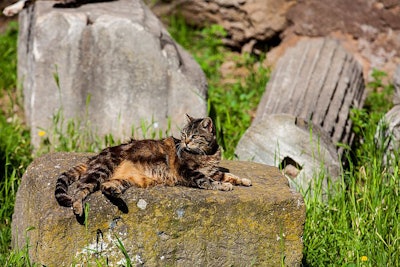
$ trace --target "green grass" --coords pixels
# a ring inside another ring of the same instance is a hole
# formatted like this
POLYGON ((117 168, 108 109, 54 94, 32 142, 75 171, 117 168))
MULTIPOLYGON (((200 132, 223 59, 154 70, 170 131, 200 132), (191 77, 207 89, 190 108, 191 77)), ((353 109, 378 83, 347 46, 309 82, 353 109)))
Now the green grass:
POLYGON ((399 198, 400 184, 398 161, 398 155, 394 155, 395 159, 391 166, 383 164, 384 151, 376 145, 376 132, 379 121, 391 106, 390 99, 394 88, 390 85, 384 85, 379 78, 382 77, 382 72, 374 71, 374 82, 369 84, 370 91, 364 109, 353 111, 352 119, 354 124, 353 129, 357 134, 356 143, 353 148, 346 151, 348 165, 343 174, 340 182, 332 187, 325 201, 321 201, 322 192, 318 192, 312 196, 306 196, 307 216, 305 227, 304 240, 305 247, 304 254, 304 263, 308 266, 400 266, 400 222, 399 218, 400 204, 399 198))
MULTIPOLYGON (((369 84, 370 93, 364 109, 352 111, 353 129, 357 140, 352 148, 346 147, 346 165, 339 183, 332 185, 328 195, 324 195, 324 201, 321 187, 315 186, 313 195, 304 194, 307 212, 304 236, 304 256, 303 265, 308 266, 400 266, 400 224, 399 220, 400 208, 399 194, 400 186, 398 156, 389 166, 383 163, 383 150, 375 145, 375 133, 378 122, 391 105, 392 86, 383 83, 384 72, 374 71, 374 82, 369 84)), ((260 64, 263 58, 246 55, 240 55, 225 48, 221 40, 226 35, 220 26, 214 26, 204 29, 190 29, 181 20, 173 18, 170 30, 174 38, 193 54, 206 74, 209 82, 209 113, 217 124, 219 141, 225 149, 224 158, 234 158, 234 149, 241 136, 248 127, 269 77, 269 71, 260 64), (223 77, 220 71, 221 66, 227 59, 235 63, 235 68, 242 70, 245 74, 223 77)), ((0 266, 33 266, 27 255, 27 248, 20 251, 11 251, 11 221, 16 191, 23 173, 27 166, 32 160, 29 133, 20 121, 11 116, 12 106, 4 108, 0 113, 0 266)), ((98 151, 101 147, 119 142, 110 136, 100 139, 90 132, 82 133, 81 129, 86 127, 89 122, 76 120, 65 122, 61 111, 54 116, 54 129, 43 129, 44 143, 41 153, 51 151, 98 151), (56 135, 51 141, 45 134, 51 130, 56 135)), ((16 64, 16 24, 0 37, 0 96, 4 96, 16 94, 16 64)), ((117 243, 121 250, 124 255, 124 244, 117 243)), ((149 137, 158 137, 158 133, 149 133, 149 137)), ((147 131, 148 125, 144 124, 140 126, 147 131)), ((11 101, 8 105, 16 105, 11 101)))
POLYGON ((10 229, 15 197, 19 183, 23 173, 27 166, 32 161, 29 139, 29 135, 25 128, 21 124, 13 122, 7 122, 4 113, 0 112, 0 204, 0 263, 1 267, 7 260, 7 256, 10 251, 11 229, 10 229))
POLYGON ((0 38, 0 96, 4 103, 0 112, 0 212, 0 266, 26 266, 26 255, 25 251, 10 254, 11 226, 11 217, 13 212, 15 197, 19 183, 23 173, 28 165, 32 161, 29 133, 25 128, 13 114, 14 99, 11 95, 15 89, 16 85, 16 45, 18 24, 14 23, 10 23, 8 29, 0 38))
POLYGON ((11 22, 6 32, 1 36, 0 41, 0 96, 6 92, 7 92, 14 88, 16 84, 17 75, 16 68, 17 62, 16 53, 18 30, 18 24, 14 22, 11 22))
POLYGON ((215 122, 217 128, 219 144, 224 148, 224 158, 231 159, 235 157, 234 150, 239 140, 251 123, 252 117, 255 112, 269 78, 270 70, 262 66, 263 57, 257 57, 246 54, 242 55, 232 52, 223 45, 222 38, 226 36, 226 33, 222 27, 218 25, 213 25, 208 28, 196 30, 188 28, 181 18, 172 17, 170 21, 170 32, 174 39, 190 52, 202 68, 207 77, 209 85, 208 96, 209 97, 208 104, 209 114, 215 122), (235 68, 248 75, 238 75, 230 77, 222 77, 220 69, 222 65, 227 59, 235 64, 235 68), (230 79, 230 83, 225 81, 230 79))

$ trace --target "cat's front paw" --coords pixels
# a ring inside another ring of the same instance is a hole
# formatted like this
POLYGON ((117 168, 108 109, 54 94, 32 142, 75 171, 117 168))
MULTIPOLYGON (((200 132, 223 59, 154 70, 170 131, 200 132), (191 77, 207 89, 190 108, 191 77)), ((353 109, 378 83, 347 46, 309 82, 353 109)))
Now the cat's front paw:
POLYGON ((233 185, 231 183, 225 182, 221 182, 223 183, 216 181, 215 180, 212 184, 213 189, 219 190, 222 191, 229 191, 233 190, 233 185))
POLYGON ((246 178, 242 178, 241 180, 241 184, 244 186, 252 186, 252 184, 251 180, 246 178))

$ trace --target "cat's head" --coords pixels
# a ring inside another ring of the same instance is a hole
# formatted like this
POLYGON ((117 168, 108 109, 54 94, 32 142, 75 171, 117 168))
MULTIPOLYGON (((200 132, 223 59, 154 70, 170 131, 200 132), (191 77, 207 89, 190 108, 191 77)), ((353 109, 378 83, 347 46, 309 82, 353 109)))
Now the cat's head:
POLYGON ((214 124, 211 118, 208 117, 204 118, 194 118, 186 114, 187 118, 187 123, 183 128, 181 132, 181 138, 180 149, 187 152, 195 154, 207 155, 211 155, 215 153, 218 149, 218 145, 216 139, 216 132, 214 124))

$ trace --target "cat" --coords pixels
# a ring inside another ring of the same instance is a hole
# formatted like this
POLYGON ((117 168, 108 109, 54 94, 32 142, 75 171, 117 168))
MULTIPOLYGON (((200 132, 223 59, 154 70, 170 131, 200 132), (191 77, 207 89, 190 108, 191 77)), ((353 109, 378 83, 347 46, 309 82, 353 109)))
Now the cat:
POLYGON ((173 186, 178 185, 207 189, 229 191, 233 189, 233 185, 251 186, 251 181, 246 178, 240 178, 219 168, 221 157, 221 150, 217 142, 215 126, 211 118, 195 118, 187 115, 187 123, 181 131, 181 139, 177 139, 171 136, 160 140, 136 140, 132 139, 128 142, 115 146, 106 148, 96 155, 90 158, 84 163, 80 164, 61 174, 57 179, 55 193, 55 198, 61 206, 72 207, 75 215, 83 216, 83 202, 87 196, 95 191, 101 190, 103 194, 112 199, 118 198, 131 186, 145 188, 157 185, 173 186), (77 187, 73 194, 69 194, 69 187, 76 182, 77 187))
MULTIPOLYGON (((20 0, 15 3, 11 5, 6 7, 3 11, 4 16, 13 16, 19 13, 25 8, 35 2, 35 0, 20 0)), ((53 7, 58 7, 67 8, 78 7, 84 4, 90 3, 101 2, 110 1, 114 1, 112 0, 57 0, 59 1, 54 1, 56 2, 53 7)))

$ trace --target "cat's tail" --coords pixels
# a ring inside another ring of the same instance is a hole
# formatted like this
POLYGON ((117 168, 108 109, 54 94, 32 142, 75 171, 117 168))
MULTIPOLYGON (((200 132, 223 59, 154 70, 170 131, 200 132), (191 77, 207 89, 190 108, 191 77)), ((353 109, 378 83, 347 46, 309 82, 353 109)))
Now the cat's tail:
POLYGON ((59 176, 56 183, 55 196, 56 199, 60 206, 71 207, 73 202, 73 198, 68 194, 68 189, 70 185, 79 179, 82 174, 86 172, 87 168, 87 163, 83 163, 73 167, 59 176))

